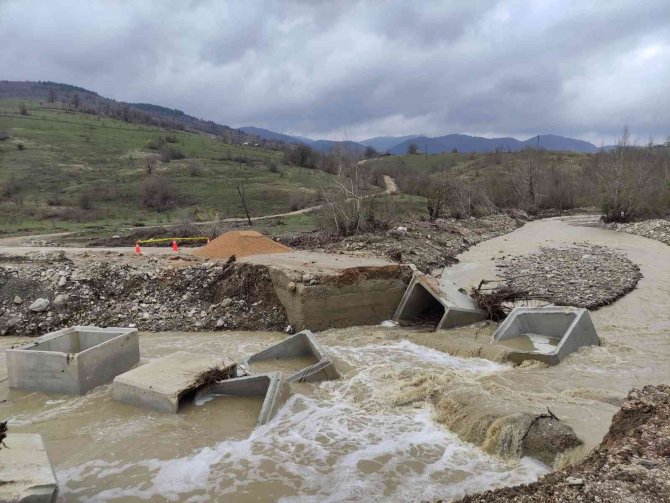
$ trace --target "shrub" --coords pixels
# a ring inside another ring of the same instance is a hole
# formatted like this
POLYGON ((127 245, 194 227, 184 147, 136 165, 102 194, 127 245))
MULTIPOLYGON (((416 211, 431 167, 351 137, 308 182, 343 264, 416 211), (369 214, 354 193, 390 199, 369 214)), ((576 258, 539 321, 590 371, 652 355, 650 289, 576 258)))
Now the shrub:
POLYGON ((279 168, 277 164, 275 163, 270 163, 268 167, 269 172, 273 173, 277 173, 279 172, 279 168))
POLYGON ((91 210, 93 206, 92 202, 92 198, 90 194, 89 193, 85 193, 80 196, 79 201, 79 208, 82 210, 86 211, 91 210))
POLYGON ((175 147, 171 147, 165 144, 159 148, 159 152, 161 161, 167 163, 173 160, 185 159, 185 154, 179 149, 175 147))
POLYGON ((28 109, 25 103, 22 102, 18 105, 18 109, 20 114, 25 116, 29 115, 28 109))
POLYGON ((199 177, 203 175, 203 170, 199 162, 199 161, 193 159, 188 162, 188 167, 189 175, 192 177, 199 177))
POLYGON ((164 211, 168 209, 173 208, 177 205, 177 194, 176 190, 167 178, 154 174, 145 179, 142 183, 141 188, 141 202, 144 207, 156 209, 158 211, 164 211))
POLYGON ((166 135, 164 138, 166 143, 177 143, 178 141, 177 137, 174 135, 166 135))
POLYGON ((21 151, 26 149, 25 148, 25 147, 23 143, 17 143, 17 149, 21 151))

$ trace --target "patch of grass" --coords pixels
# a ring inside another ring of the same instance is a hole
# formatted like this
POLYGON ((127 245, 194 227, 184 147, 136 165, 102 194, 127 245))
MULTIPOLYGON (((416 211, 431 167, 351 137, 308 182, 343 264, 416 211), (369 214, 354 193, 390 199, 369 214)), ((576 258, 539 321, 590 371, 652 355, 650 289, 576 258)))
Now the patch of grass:
POLYGON ((18 113, 18 100, 0 100, 0 129, 7 138, 0 152, 0 188, 9 181, 20 190, 0 199, 0 228, 5 234, 48 232, 85 228, 93 224, 99 227, 114 228, 126 222, 173 223, 196 210, 223 218, 245 216, 236 186, 244 185, 247 202, 252 217, 289 211, 291 195, 297 190, 318 195, 319 187, 330 184, 334 176, 318 171, 282 165, 282 152, 241 145, 227 144, 215 136, 181 131, 169 131, 64 109, 60 104, 26 102, 31 115, 25 116, 18 113), (158 213, 141 206, 140 185, 146 177, 146 157, 157 153, 149 147, 162 143, 181 154, 157 165, 156 173, 169 179, 179 195, 179 207, 158 213), (94 221, 86 223, 64 219, 55 201, 65 208, 78 208, 85 194, 96 212, 94 221), (198 177, 190 167, 195 160, 198 166, 198 177))

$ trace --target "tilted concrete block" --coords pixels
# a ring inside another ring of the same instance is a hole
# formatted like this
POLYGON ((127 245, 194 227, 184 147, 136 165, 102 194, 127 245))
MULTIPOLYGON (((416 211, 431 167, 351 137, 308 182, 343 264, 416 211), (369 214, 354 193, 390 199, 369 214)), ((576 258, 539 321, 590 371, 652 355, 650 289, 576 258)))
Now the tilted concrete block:
POLYGON ((139 343, 137 330, 129 328, 102 328, 90 326, 76 326, 47 334, 26 345, 6 351, 9 387, 51 393, 84 394, 94 387, 110 382, 118 375, 130 369, 139 362, 139 343))
POLYGON ((294 372, 287 376, 287 382, 309 382, 334 379, 340 378, 334 364, 310 330, 304 330, 250 357, 247 361, 247 366, 253 368, 254 363, 267 362, 269 366, 274 360, 279 364, 282 359, 308 357, 314 362, 307 366, 294 372))
POLYGON ((584 309, 567 307, 545 307, 539 308, 517 307, 507 317, 492 336, 493 343, 499 343, 522 348, 509 354, 508 359, 518 363, 524 360, 537 360, 552 365, 557 364, 568 355, 576 351, 581 347, 599 345, 600 341, 588 310, 584 309))
POLYGON ((40 434, 29 434, 9 433, 4 441, 5 446, 0 449, 0 501, 9 502, 51 503, 56 501, 58 490, 57 481, 40 434))
POLYGON ((194 391, 198 388, 197 381, 201 374, 215 367, 233 370, 236 364, 220 356, 179 351, 140 366, 115 378, 112 387, 112 397, 121 402, 162 412, 177 413, 182 398, 190 392, 194 391))
POLYGON ((207 385, 202 388, 197 392, 195 400, 200 402, 210 396, 260 396, 265 398, 258 419, 258 425, 263 425, 270 421, 281 407, 291 395, 291 391, 287 382, 279 372, 234 378, 207 385))
POLYGON ((435 330, 466 325, 486 319, 486 313, 478 307, 473 299, 467 295, 459 291, 456 285, 444 282, 440 284, 436 279, 417 272, 413 277, 402 298, 393 318, 397 322, 413 322, 427 315, 435 319, 435 330))

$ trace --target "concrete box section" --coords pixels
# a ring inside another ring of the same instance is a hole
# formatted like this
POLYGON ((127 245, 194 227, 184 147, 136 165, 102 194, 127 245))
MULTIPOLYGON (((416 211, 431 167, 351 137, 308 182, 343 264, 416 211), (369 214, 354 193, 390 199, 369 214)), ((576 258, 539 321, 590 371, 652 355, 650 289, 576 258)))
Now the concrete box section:
POLYGON ((508 359, 518 363, 524 360, 537 360, 552 365, 557 364, 571 353, 577 351, 580 347, 598 345, 600 342, 588 310, 584 309, 557 307, 548 307, 538 308, 516 307, 498 328, 493 335, 493 342, 507 345, 518 350, 508 354, 508 359))
POLYGON ((42 440, 41 436, 37 434, 23 434, 9 433, 4 441, 5 446, 0 449, 0 502, 9 502, 51 503, 56 501, 58 490, 57 481, 42 440))
POLYGON ((457 286, 451 283, 439 284, 437 280, 421 273, 415 273, 400 302, 392 320, 401 323, 411 323, 419 321, 428 321, 435 324, 435 330, 455 327, 469 324, 486 319, 486 313, 478 308, 474 300, 467 295, 459 291, 457 286))
POLYGON ((275 292, 286 312, 290 324, 297 330, 322 330, 330 328, 369 325, 375 325, 391 317, 412 275, 409 266, 377 258, 312 252, 294 252, 246 257, 239 261, 268 267, 275 292))
POLYGON ((89 326, 76 326, 47 334, 26 345, 6 351, 9 387, 51 393, 84 394, 95 387, 112 381, 114 377, 130 369, 139 362, 139 343, 137 330, 128 328, 101 328, 89 326))
POLYGON ((286 378, 288 382, 310 382, 335 379, 339 378, 339 374, 336 369, 334 364, 323 349, 311 331, 306 330, 294 335, 277 344, 251 356, 246 363, 252 370, 255 363, 265 362, 269 367, 276 364, 277 368, 282 368, 282 360, 307 358, 312 362, 305 367, 290 373, 286 378))
POLYGON ((115 378, 112 387, 112 394, 113 398, 123 403, 169 413, 178 413, 180 402, 184 397, 198 388, 198 379, 202 373, 216 367, 235 369, 235 364, 220 356, 179 351, 167 356, 151 361, 115 378))
POLYGON ((281 407, 291 395, 291 391, 287 382, 280 373, 275 372, 262 375, 254 375, 230 379, 204 386, 197 392, 195 400, 200 401, 209 396, 265 396, 258 420, 258 425, 263 425, 270 421, 281 407))

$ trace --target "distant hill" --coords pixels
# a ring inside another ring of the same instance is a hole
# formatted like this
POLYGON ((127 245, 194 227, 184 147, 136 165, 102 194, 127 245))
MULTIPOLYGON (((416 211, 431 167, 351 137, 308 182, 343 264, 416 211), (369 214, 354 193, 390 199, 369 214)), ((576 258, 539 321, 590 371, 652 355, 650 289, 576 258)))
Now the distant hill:
MULTIPOLYGON (((497 149, 517 151, 526 148, 536 148, 538 144, 537 136, 521 141, 511 137, 493 138, 488 138, 457 134, 443 136, 434 138, 422 136, 407 140, 390 149, 390 153, 398 155, 406 154, 409 146, 413 143, 417 144, 421 153, 426 151, 430 154, 450 152, 456 148, 459 152, 491 152, 497 149)), ((555 151, 591 152, 595 152, 599 149, 589 142, 555 135, 540 135, 539 148, 555 151)))
MULTIPOLYGON (((227 143, 241 143, 254 141, 255 137, 248 135, 243 132, 215 122, 201 119, 189 115, 180 110, 168 108, 157 105, 145 103, 126 103, 103 97, 93 91, 68 84, 45 81, 36 82, 26 81, 0 81, 0 99, 14 99, 39 100, 45 102, 53 101, 65 104, 72 109, 84 113, 109 117, 128 123, 148 125, 172 129, 198 131, 222 137, 227 143)), ((272 141, 262 142, 265 147, 273 148, 281 146, 272 141)))
POLYGON ((351 141, 314 140, 304 137, 287 135, 268 130, 263 128, 259 128, 251 126, 240 127, 239 130, 247 134, 256 136, 265 140, 278 141, 294 144, 303 144, 308 145, 315 150, 321 153, 329 153, 335 150, 342 148, 349 152, 360 154, 364 152, 365 146, 359 143, 351 141))
POLYGON ((361 145, 374 147, 379 153, 384 153, 393 147, 407 140, 410 140, 418 137, 422 135, 412 134, 414 135, 398 136, 383 136, 367 139, 359 142, 361 145))
POLYGON ((256 136, 263 139, 270 140, 279 141, 292 144, 302 143, 309 144, 313 143, 313 141, 306 138, 292 136, 280 133, 277 133, 263 128, 259 128, 251 126, 240 127, 239 130, 247 134, 256 136))

